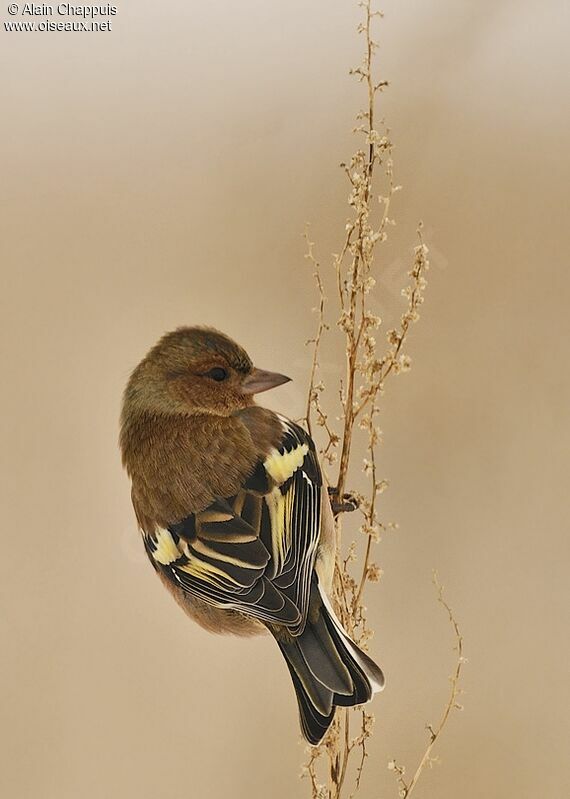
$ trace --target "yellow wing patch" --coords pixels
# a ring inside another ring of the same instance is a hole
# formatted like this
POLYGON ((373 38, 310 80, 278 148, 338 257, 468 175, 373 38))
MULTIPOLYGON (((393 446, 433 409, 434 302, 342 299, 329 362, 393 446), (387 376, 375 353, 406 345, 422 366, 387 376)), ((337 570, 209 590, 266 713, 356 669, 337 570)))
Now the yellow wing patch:
POLYGON ((170 532, 166 529, 158 528, 153 537, 156 542, 156 550, 151 554, 154 560, 163 565, 168 565, 174 562, 180 558, 182 554, 174 540, 170 532))
MULTIPOLYGON (((237 581, 221 569, 192 555, 184 541, 184 552, 179 548, 170 532, 166 529, 158 528, 153 537, 156 542, 156 549, 151 553, 154 560, 162 565, 168 566, 185 555, 189 561, 177 567, 182 571, 209 582, 215 582, 217 578, 225 581, 229 580, 237 585, 237 581)), ((220 560, 226 560, 237 563, 237 559, 223 558, 215 552, 215 557, 220 560)))
POLYGON ((301 444, 291 451, 281 454, 277 449, 273 450, 264 463, 265 470, 279 486, 291 477, 298 468, 300 468, 309 449, 308 444, 301 444))
POLYGON ((196 578, 215 585, 219 583, 225 584, 229 581, 238 586, 240 585, 239 581, 233 578, 230 574, 214 565, 192 556, 187 563, 179 567, 181 571, 185 572, 196 578))
POLYGON ((278 488, 274 488, 266 497, 266 501, 269 509, 270 516, 272 555, 277 572, 280 570, 285 559, 286 551, 286 510, 285 499, 278 488))

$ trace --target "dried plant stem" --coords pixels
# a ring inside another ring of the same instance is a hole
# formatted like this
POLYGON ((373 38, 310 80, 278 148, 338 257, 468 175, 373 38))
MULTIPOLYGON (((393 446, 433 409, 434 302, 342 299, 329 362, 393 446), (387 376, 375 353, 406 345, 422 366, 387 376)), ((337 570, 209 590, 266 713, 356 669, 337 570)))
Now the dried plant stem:
MULTIPOLYGON (((394 183, 391 141, 388 128, 376 119, 376 97, 389 84, 375 79, 372 65, 378 44, 372 39, 372 22, 383 14, 372 9, 372 0, 360 0, 364 21, 357 27, 365 42, 362 65, 350 71, 366 88, 366 108, 358 113, 355 133, 364 137, 365 142, 342 167, 348 180, 351 215, 346 223, 340 253, 333 255, 333 301, 328 305, 326 295, 327 275, 321 269, 307 228, 305 232, 306 260, 311 264, 318 294, 316 335, 308 342, 313 348, 304 424, 318 442, 321 458, 329 469, 338 462, 336 478, 332 480, 332 500, 337 507, 344 509, 348 483, 353 480, 354 454, 363 444, 366 454, 361 463, 368 485, 363 494, 352 491, 348 497, 361 516, 360 532, 366 537, 362 555, 356 541, 343 547, 343 513, 336 516, 336 553, 333 596, 339 618, 351 636, 365 650, 372 633, 367 623, 364 595, 368 582, 379 582, 382 570, 372 561, 374 548, 382 533, 397 526, 380 520, 378 498, 389 483, 378 475, 378 449, 383 438, 376 421, 388 377, 409 371, 412 361, 404 351, 412 324, 418 320, 426 283, 425 275, 429 266, 420 223, 413 261, 402 291, 406 303, 398 325, 384 333, 388 345, 381 348, 374 335, 383 321, 370 311, 370 296, 376 284, 376 255, 394 221, 389 217, 393 195, 401 188, 394 183), (338 389, 339 409, 329 417, 329 407, 336 402, 337 392, 327 390, 319 375, 323 337, 331 329, 326 314, 337 312, 336 327, 342 334, 345 353, 345 372, 338 389), (340 421, 340 434, 335 431, 340 421)), ((375 717, 363 707, 339 709, 325 739, 319 746, 309 748, 305 772, 310 782, 312 799, 344 799, 350 775, 353 782, 352 798, 359 791, 375 717), (360 717, 358 731, 351 731, 351 719, 360 717), (360 754, 351 769, 351 757, 360 754), (325 782, 318 776, 325 771, 325 782)), ((411 782, 407 786, 397 763, 392 762, 406 796, 415 787, 425 765, 431 762, 431 750, 449 716, 450 708, 444 715, 411 782)), ((451 708, 457 703, 454 691, 451 708)), ((439 601, 447 607, 440 592, 439 601)))
POLYGON ((338 437, 328 424, 328 418, 321 408, 319 400, 319 394, 324 388, 323 384, 315 382, 318 368, 318 360, 320 352, 320 346, 323 335, 330 327, 325 320, 325 306, 326 300, 319 262, 314 257, 314 243, 310 239, 307 225, 304 234, 307 250, 305 257, 313 266, 313 273, 319 293, 318 318, 318 323, 315 337, 306 341, 307 345, 313 344, 313 352, 304 421, 309 434, 313 434, 311 422, 311 413, 314 409, 318 417, 316 422, 325 429, 328 438, 326 447, 322 454, 327 459, 330 452, 338 441, 338 437))
POLYGON ((451 608, 445 599, 443 586, 439 582, 437 572, 433 573, 433 581, 437 591, 437 599, 446 611, 455 636, 455 644, 454 648, 457 653, 457 658, 454 670, 450 678, 450 691, 448 699, 437 726, 427 725, 429 736, 429 742, 423 754, 411 780, 408 784, 404 778, 404 768, 392 760, 389 764, 389 768, 395 772, 401 799, 408 799, 417 784, 420 777, 425 768, 432 765, 437 759, 432 757, 432 752, 446 725, 453 710, 462 710, 462 706, 456 701, 462 692, 460 682, 463 666, 467 661, 464 655, 464 642, 457 621, 451 608))

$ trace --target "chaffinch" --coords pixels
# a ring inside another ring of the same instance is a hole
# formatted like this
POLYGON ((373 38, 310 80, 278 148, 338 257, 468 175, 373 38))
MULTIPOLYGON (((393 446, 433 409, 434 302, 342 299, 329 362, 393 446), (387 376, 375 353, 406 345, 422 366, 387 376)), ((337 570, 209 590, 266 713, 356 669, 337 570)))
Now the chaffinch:
POLYGON ((367 702, 384 684, 381 669, 352 641, 335 616, 325 592, 330 589, 334 565, 333 515, 313 442, 303 428, 281 415, 256 405, 253 396, 290 380, 283 375, 254 368, 247 353, 226 335, 207 327, 183 327, 164 335, 132 372, 124 394, 120 438, 123 462, 132 482, 132 501, 148 556, 162 582, 189 616, 209 631, 246 635, 270 630, 285 658, 295 687, 303 734, 311 744, 318 744, 332 722, 336 706, 351 706, 367 702))

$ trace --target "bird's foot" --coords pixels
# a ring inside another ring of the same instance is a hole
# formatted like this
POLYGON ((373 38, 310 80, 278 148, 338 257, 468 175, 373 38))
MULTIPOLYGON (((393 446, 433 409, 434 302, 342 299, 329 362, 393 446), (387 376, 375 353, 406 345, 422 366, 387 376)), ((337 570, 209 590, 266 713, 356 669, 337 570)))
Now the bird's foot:
POLYGON ((334 516, 337 516, 341 513, 352 512, 358 509, 359 503, 355 496, 351 493, 344 493, 342 497, 338 497, 337 490, 333 487, 328 487, 328 492, 330 499, 332 511, 334 516))

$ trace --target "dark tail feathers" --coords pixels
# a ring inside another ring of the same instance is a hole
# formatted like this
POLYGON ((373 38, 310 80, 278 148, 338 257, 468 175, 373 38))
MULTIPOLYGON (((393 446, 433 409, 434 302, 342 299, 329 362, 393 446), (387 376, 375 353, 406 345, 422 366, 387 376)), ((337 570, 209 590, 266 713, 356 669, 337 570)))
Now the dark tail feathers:
POLYGON ((301 727, 305 737, 313 746, 320 742, 332 722, 336 706, 352 706, 368 702, 376 692, 383 688, 384 678, 381 670, 370 657, 357 647, 341 626, 327 600, 321 593, 315 580, 311 588, 311 599, 306 627, 301 635, 288 641, 277 640, 288 666, 296 692, 299 707, 301 727))

